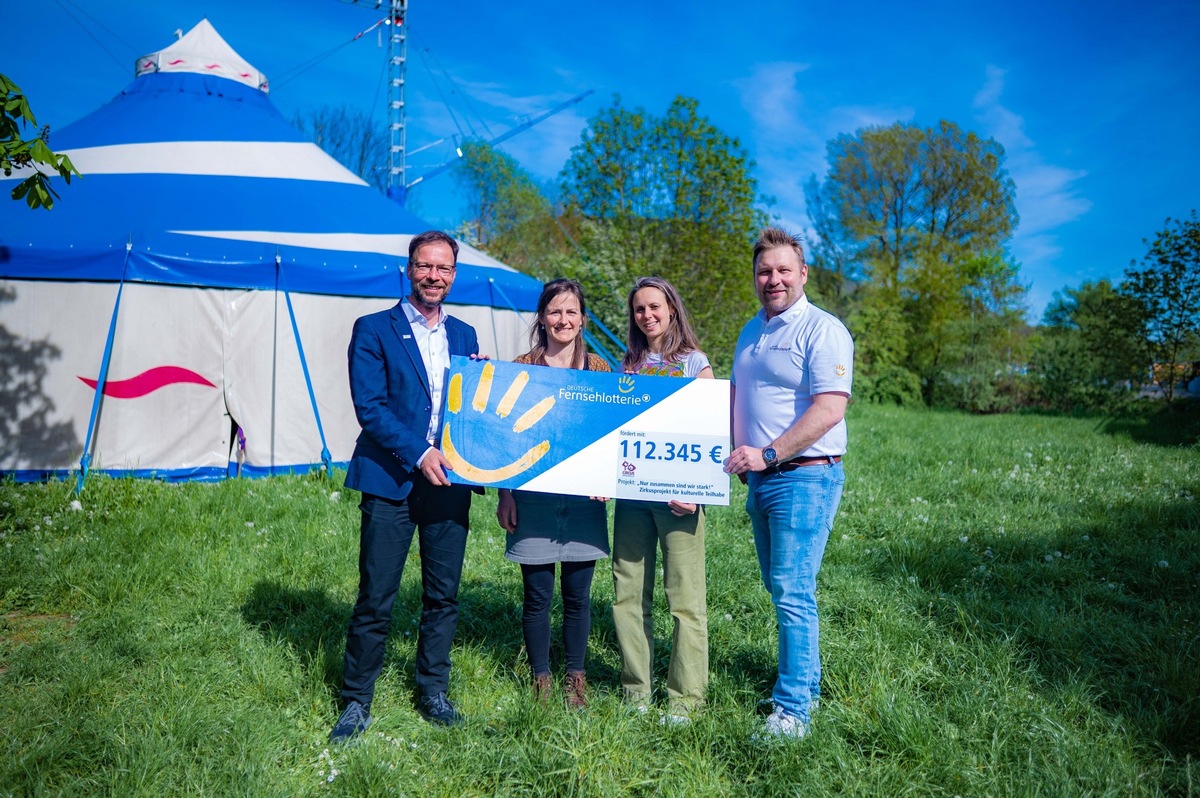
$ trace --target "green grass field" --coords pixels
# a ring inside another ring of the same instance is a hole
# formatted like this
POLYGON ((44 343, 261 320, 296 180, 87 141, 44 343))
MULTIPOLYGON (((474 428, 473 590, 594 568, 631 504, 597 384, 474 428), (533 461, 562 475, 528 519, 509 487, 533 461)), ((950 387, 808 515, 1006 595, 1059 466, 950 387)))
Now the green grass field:
MULTIPOLYGON (((708 538, 712 690, 707 711, 690 727, 668 727, 624 710, 618 698, 618 660, 609 612, 613 586, 604 566, 597 570, 589 667, 593 704, 582 714, 531 705, 521 643, 519 569, 502 558, 503 533, 494 521, 494 494, 475 503, 450 692, 472 722, 452 730, 429 727, 412 710, 412 674, 419 590, 415 549, 404 580, 370 732, 360 745, 329 750, 345 628, 356 588, 357 494, 318 477, 182 485, 93 478, 73 509, 73 484, 0 485, 0 795, 472 796, 477 795, 949 795, 1200 795, 1200 447, 1175 445, 1159 425, 1020 415, 981 417, 858 406, 852 408, 847 490, 820 576, 825 692, 808 739, 764 748, 751 741, 775 668, 774 612, 760 583, 740 486, 730 508, 710 508, 708 538)), ((660 595, 657 617, 663 673, 670 622, 660 595)))

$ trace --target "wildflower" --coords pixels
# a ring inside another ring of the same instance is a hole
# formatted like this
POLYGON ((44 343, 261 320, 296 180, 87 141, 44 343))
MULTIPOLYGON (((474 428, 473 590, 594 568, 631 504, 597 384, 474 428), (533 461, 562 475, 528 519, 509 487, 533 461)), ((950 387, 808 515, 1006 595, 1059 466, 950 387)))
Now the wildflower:
POLYGON ((907 580, 910 583, 914 583, 914 585, 917 581, 917 577, 915 576, 909 576, 907 580))
POLYGON ((1167 568, 1169 564, 1168 565, 1168 561, 1164 560, 1160 560, 1156 565, 1160 568, 1167 568))
POLYGON ((248 521, 244 523, 247 528, 252 528, 255 526, 254 522, 250 521, 248 521))
POLYGON ((1055 551, 1054 553, 1054 557, 1057 558, 1062 558, 1064 554, 1060 551, 1055 551))
POLYGON ((1090 539, 1089 535, 1085 534, 1082 536, 1082 540, 1086 542, 1090 540, 1090 539))
POLYGON ((338 502, 340 499, 340 491, 332 491, 329 496, 330 502, 338 502))
POLYGON ((959 539, 961 543, 967 543, 969 539, 969 537, 965 535, 959 537, 959 539))
POLYGON ((1046 562, 1053 562, 1054 558, 1054 556, 1050 554, 1046 554, 1044 558, 1046 562))
POLYGON ((82 510, 82 503, 78 500, 73 500, 69 505, 71 510, 77 512, 82 510))

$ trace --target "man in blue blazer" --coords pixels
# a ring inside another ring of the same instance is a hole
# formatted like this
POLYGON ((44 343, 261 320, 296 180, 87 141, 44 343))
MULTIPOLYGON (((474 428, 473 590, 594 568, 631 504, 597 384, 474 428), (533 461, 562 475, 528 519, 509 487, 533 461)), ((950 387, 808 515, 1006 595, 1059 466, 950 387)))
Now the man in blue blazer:
POLYGON ((458 591, 465 552, 471 488, 451 484, 446 474, 450 466, 438 447, 450 355, 477 355, 479 346, 473 327, 444 313, 442 306, 455 279, 458 248, 454 239, 440 231, 427 231, 410 240, 407 270, 412 292, 391 309, 359 318, 355 323, 348 352, 350 389, 361 431, 347 472, 346 487, 362 492, 359 565, 360 587, 348 630, 341 697, 345 707, 330 735, 333 742, 345 741, 368 728, 375 683, 381 671, 394 602, 413 535, 418 534, 422 572, 422 606, 416 656, 417 709, 432 723, 454 725, 463 719, 447 698, 451 646, 458 620, 458 591))

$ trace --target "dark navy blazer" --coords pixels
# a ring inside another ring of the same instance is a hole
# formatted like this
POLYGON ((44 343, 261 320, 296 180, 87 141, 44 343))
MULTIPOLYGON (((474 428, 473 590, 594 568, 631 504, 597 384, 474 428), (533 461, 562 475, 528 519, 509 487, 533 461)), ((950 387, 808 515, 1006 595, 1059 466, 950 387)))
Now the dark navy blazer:
MULTIPOLYGON (((405 499, 411 491, 414 477, 419 475, 417 460, 430 447, 426 437, 432 413, 431 391, 425 367, 410 324, 400 303, 390 309, 361 317, 355 322, 348 352, 350 389, 357 419, 362 428, 349 465, 345 483, 347 488, 395 500, 405 499)), ((446 315, 445 324, 450 354, 464 356, 478 353, 477 334, 472 326, 446 315)))

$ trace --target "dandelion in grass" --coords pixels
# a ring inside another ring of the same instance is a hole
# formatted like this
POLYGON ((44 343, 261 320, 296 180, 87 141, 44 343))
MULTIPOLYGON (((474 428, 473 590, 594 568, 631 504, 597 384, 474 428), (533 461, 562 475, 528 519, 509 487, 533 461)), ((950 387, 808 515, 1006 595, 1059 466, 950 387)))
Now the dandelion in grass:
POLYGON ((336 502, 340 501, 341 492, 337 491, 332 491, 329 496, 329 500, 332 502, 336 502))
POLYGON ((255 524, 253 521, 248 521, 244 523, 247 528, 254 528, 255 524))
POLYGON ((1053 562, 1055 557, 1051 554, 1046 554, 1044 558, 1045 562, 1053 562))

